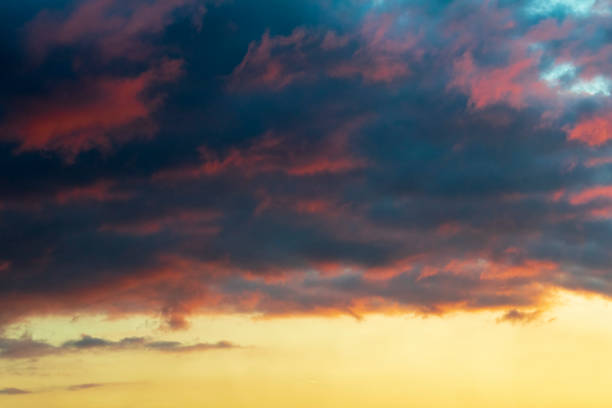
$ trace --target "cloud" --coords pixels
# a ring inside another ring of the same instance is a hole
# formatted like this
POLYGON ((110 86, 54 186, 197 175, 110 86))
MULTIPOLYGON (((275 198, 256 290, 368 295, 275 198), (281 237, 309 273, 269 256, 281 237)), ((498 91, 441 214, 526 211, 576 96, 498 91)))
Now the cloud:
POLYGON ((238 346, 226 341, 222 341, 215 343, 198 343, 190 345, 184 345, 179 342, 173 341, 159 341, 155 342, 147 343, 146 347, 152 349, 172 353, 181 353, 199 351, 204 351, 214 349, 224 349, 235 348, 238 346))
POLYGON ((594 116, 582 120, 571 127, 566 128, 568 140, 573 140, 581 142, 592 147, 598 147, 604 145, 608 140, 612 139, 612 120, 607 116, 594 116))
POLYGON ((0 395, 4 394, 5 395, 15 395, 28 394, 31 392, 29 391, 28 391, 16 388, 3 388, 5 389, 0 389, 0 395))
MULTIPOLYGON (((197 352, 210 350, 238 348, 238 346, 227 341, 220 341, 216 343, 204 343, 186 344, 176 341, 149 340, 143 337, 128 337, 117 341, 84 335, 79 339, 69 340, 56 347, 43 341, 35 341, 25 335, 20 338, 0 338, 0 358, 9 359, 16 359, 37 358, 55 355, 60 355, 82 351, 112 351, 135 350, 147 350, 171 353, 178 353, 197 352)), ((99 384, 82 384, 69 387, 70 390, 75 390, 102 386, 99 384)))
POLYGON ((111 182, 102 180, 90 185, 79 187, 73 187, 58 191, 55 197, 55 201, 60 204, 65 204, 73 202, 102 201, 120 200, 129 198, 129 194, 112 191, 113 183, 111 182))
POLYGON ((110 77, 84 78, 77 83, 58 88, 47 97, 26 103, 21 108, 21 113, 15 113, 6 126, 6 132, 20 143, 18 151, 41 150, 59 150, 71 158, 82 152, 95 148, 108 150, 114 142, 124 142, 130 138, 138 136, 149 136, 154 129, 149 117, 163 100, 158 96, 150 99, 143 94, 155 83, 171 81, 179 77, 181 61, 177 60, 166 60, 158 66, 133 77, 110 77), (128 127, 138 123, 140 127, 133 129, 128 127))
MULTIPOLYGON (((332 65, 328 72, 331 77, 342 78, 361 77, 365 82, 374 83, 379 82, 390 83, 400 78, 410 75, 411 71, 410 66, 421 57, 423 51, 419 49, 419 38, 415 27, 413 32, 396 29, 400 21, 413 16, 384 14, 370 18, 363 25, 358 36, 359 47, 352 54, 350 58, 332 65)), ((332 42, 330 37, 326 35, 323 46, 329 48, 331 44, 338 46, 342 45, 342 41, 332 42)))
POLYGON ((154 42, 179 15, 181 10, 195 17, 196 26, 201 26, 200 20, 205 11, 204 3, 196 0, 170 0, 138 1, 127 4, 113 0, 78 1, 71 10, 41 10, 25 27, 30 65, 28 69, 33 71, 33 81, 41 82, 57 54, 61 53, 70 66, 63 67, 57 78, 48 78, 38 92, 18 95, 8 109, 9 113, 2 127, 5 140, 18 142, 17 152, 37 150, 58 151, 71 162, 81 152, 96 149, 107 151, 116 144, 140 137, 150 138, 158 129, 151 117, 162 105, 165 95, 157 89, 163 84, 176 81, 182 74, 181 57, 169 58, 166 48, 154 42))
POLYGON ((350 151, 350 136, 357 131, 367 123, 367 118, 357 118, 333 130, 328 137, 318 141, 306 142, 296 148, 291 145, 294 138, 275 135, 272 131, 258 138, 249 146, 243 149, 235 148, 229 151, 222 159, 205 146, 199 148, 203 164, 159 172, 154 177, 157 181, 208 177, 226 173, 236 173, 242 176, 246 175, 253 177, 261 173, 272 173, 277 172, 284 173, 290 176, 311 176, 319 174, 331 174, 348 172, 365 168, 369 165, 365 159, 353 156, 350 151))
POLYGON ((528 5, 526 9, 527 12, 534 15, 548 15, 559 11, 573 14, 579 16, 585 16, 594 11, 604 11, 596 7, 598 0, 532 0, 528 5))
POLYGON ((475 66, 472 56, 468 52, 454 63, 456 76, 451 85, 465 90, 470 96, 470 104, 477 109, 481 109, 489 105, 504 102, 513 107, 520 108, 526 106, 525 100, 530 89, 527 81, 521 79, 532 70, 538 62, 533 58, 527 58, 513 62, 510 66, 484 70, 475 66))
MULTIPOLYGON (((545 13, 526 13, 529 2, 385 2, 349 7, 336 2, 233 2, 87 0, 54 4, 54 9, 24 8, 14 20, 0 16, 7 32, 3 49, 6 75, 0 78, 2 137, 0 148, 0 236, 6 237, 0 247, 0 327, 33 316, 90 313, 124 316, 137 313, 159 318, 164 329, 188 328, 190 316, 200 313, 245 313, 268 316, 313 314, 358 316, 371 312, 441 314, 458 310, 545 311, 551 294, 560 289, 612 296, 612 283, 608 276, 612 244, 608 134, 610 105, 607 83, 611 52, 605 16, 595 11, 576 15, 564 6, 545 13)), ((74 352, 134 349, 176 352, 224 347, 218 343, 184 344, 136 338, 123 340, 85 337, 57 345, 29 338, 0 340, 4 358, 22 358, 74 352)))
POLYGON ((529 323, 534 321, 540 318, 543 312, 539 310, 524 312, 526 311, 520 311, 516 309, 511 309, 498 318, 497 322, 508 322, 513 324, 520 323, 529 323))
POLYGON ((595 187, 591 187, 573 195, 570 199, 570 203, 574 205, 579 205, 584 204, 590 202, 599 198, 608 199, 612 199, 612 186, 597 186, 595 187))
POLYGON ((301 27, 297 28, 288 36, 279 35, 271 36, 269 31, 265 32, 260 41, 251 42, 243 59, 236 67, 229 78, 229 86, 232 91, 267 90, 279 91, 296 82, 311 82, 326 77, 346 79, 358 78, 367 83, 390 83, 411 73, 410 65, 419 60, 423 52, 419 47, 419 38, 416 25, 409 31, 398 28, 402 15, 383 14, 371 16, 352 32, 340 35, 333 31, 327 31, 324 35, 318 30, 301 27))
MULTIPOLYGON (((76 384, 68 386, 63 388, 59 387, 58 389, 62 389, 68 391, 79 391, 104 387, 115 384, 109 383, 84 383, 82 384, 76 384)), ((40 390, 36 391, 32 391, 15 388, 5 388, 0 390, 0 395, 18 395, 45 392, 40 390)))
POLYGON ((4 338, 0 338, 0 357, 12 359, 25 358, 34 358, 43 356, 51 353, 56 349, 52 346, 44 342, 32 340, 30 337, 25 336, 18 339, 4 338))
POLYGON ((307 74, 299 68, 301 56, 299 50, 308 39, 305 29, 296 28, 289 36, 276 36, 272 38, 267 30, 263 35, 259 43, 254 41, 250 43, 247 52, 242 61, 233 71, 230 81, 230 87, 235 89, 240 88, 248 88, 267 87, 275 89, 281 89, 307 74), (272 55, 273 51, 286 48, 297 48, 296 52, 289 54, 272 55))
POLYGON ((95 388, 99 388, 104 386, 108 384, 98 383, 83 383, 85 384, 80 384, 72 385, 66 388, 69 391, 77 391, 95 388))
POLYGON ((27 26, 29 49, 40 60, 54 48, 65 46, 75 46, 83 43, 95 46, 98 50, 100 57, 106 59, 118 58, 143 59, 147 57, 153 52, 146 38, 161 33, 174 19, 173 14, 177 9, 190 6, 201 15, 204 5, 196 0, 156 0, 151 2, 139 0, 126 4, 116 0, 94 0, 81 2, 67 15, 42 10, 27 26))

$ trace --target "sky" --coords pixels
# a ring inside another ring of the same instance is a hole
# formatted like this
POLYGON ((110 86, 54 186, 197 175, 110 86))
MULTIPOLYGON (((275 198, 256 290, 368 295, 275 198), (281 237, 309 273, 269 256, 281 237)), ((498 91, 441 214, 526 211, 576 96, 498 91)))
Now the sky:
POLYGON ((612 317, 609 300, 612 290, 612 1, 606 0, 52 0, 4 0, 0 8, 0 406, 12 408, 235 407, 609 407, 612 403, 612 317))

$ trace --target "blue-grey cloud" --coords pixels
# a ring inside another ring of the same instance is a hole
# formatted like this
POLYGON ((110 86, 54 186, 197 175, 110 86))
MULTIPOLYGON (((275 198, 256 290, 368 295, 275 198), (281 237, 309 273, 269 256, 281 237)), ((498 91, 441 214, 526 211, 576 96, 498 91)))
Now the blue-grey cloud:
MULTIPOLYGON (((211 2, 195 0, 139 1, 124 5, 117 1, 80 0, 44 6, 36 2, 11 8, 0 17, 3 71, 0 81, 0 237, 0 325, 40 313, 145 313, 163 317, 166 328, 185 328, 190 314, 206 311, 265 313, 365 313, 375 309, 439 314, 454 309, 496 309, 514 321, 546 306, 546 297, 558 288, 610 295, 612 188, 612 133, 609 22, 599 1, 581 10, 568 2, 476 2, 362 2, 276 1, 211 2), (107 19, 117 22, 118 30, 108 30, 107 19)), ((141 339, 118 341, 85 337, 56 346, 28 339, 1 339, 2 352, 15 356, 46 355, 57 351, 138 347, 178 351, 189 349, 141 339)))
POLYGON ((10 387, 12 388, 6 388, 0 389, 0 395, 17 395, 28 394, 31 392, 26 390, 10 387))
POLYGON ((187 344, 176 341, 153 340, 142 337, 129 337, 116 341, 84 335, 79 339, 66 341, 60 345, 56 346, 43 341, 34 341, 28 336, 23 336, 19 338, 0 338, 0 358, 9 359, 15 359, 36 358, 53 355, 60 355, 82 351, 111 351, 134 350, 147 350, 174 353, 182 353, 204 351, 210 350, 239 348, 240 346, 225 340, 214 343, 199 343, 187 344))

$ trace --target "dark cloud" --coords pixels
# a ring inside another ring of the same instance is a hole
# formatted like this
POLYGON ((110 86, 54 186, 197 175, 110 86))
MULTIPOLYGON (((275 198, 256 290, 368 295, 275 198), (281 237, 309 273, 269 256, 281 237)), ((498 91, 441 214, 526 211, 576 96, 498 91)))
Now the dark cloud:
POLYGON ((77 391, 89 389, 102 387, 108 384, 98 383, 83 383, 85 384, 80 384, 72 385, 66 388, 67 390, 72 391, 77 391))
MULTIPOLYGON (((529 320, 529 310, 544 310, 548 295, 558 288, 612 295, 610 276, 612 196, 610 124, 612 86, 608 22, 597 9, 535 7, 534 2, 375 2, 151 0, 147 1, 85 0, 53 3, 53 7, 29 2, 0 14, 3 70, 0 82, 0 238, 0 326, 37 314, 107 313, 121 315, 139 312, 162 317, 164 328, 188 328, 190 314, 206 311, 218 312, 362 314, 372 310, 440 313, 452 310, 494 309, 508 313, 504 320, 529 320)), ((0 339, 1 353, 8 358, 32 357, 68 351, 136 348, 177 351, 224 347, 220 344, 178 345, 135 338, 113 341, 85 336, 57 346, 28 339, 0 339)))
MULTIPOLYGON (((55 346, 43 341, 34 341, 26 335, 19 338, 0 338, 0 358, 13 359, 35 358, 53 355, 59 355, 81 351, 111 351, 134 350, 149 350, 174 353, 194 352, 221 349, 239 348, 240 347, 227 341, 220 341, 216 343, 204 343, 186 344, 176 341, 156 341, 140 337, 129 337, 116 341, 84 335, 79 339, 66 341, 59 346, 55 346)), ((73 390, 98 386, 94 384, 85 384, 69 388, 73 390)))
POLYGON ((0 389, 0 395, 4 394, 5 395, 15 395, 28 394, 31 392, 29 391, 28 391, 16 388, 3 388, 5 389, 0 389))
POLYGON ((61 348, 68 349, 73 348, 80 349, 103 348, 115 345, 115 343, 101 338, 97 338, 86 335, 83 335, 81 339, 68 341, 62 344, 61 348))
POLYGON ((56 348, 45 342, 32 340, 31 337, 25 336, 17 339, 5 338, 0 338, 0 357, 12 359, 15 358, 34 358, 53 353, 56 348))
POLYGON ((190 345, 183 345, 182 343, 174 341, 157 341, 146 344, 146 347, 152 349, 166 352, 177 353, 200 351, 215 349, 226 349, 239 347, 227 341, 222 341, 215 343, 198 343, 190 345))
POLYGON ((532 322, 540 318, 543 312, 539 310, 531 311, 520 311, 516 309, 511 309, 498 318, 498 322, 522 323, 527 323, 532 322))
MULTIPOLYGON (((85 383, 81 384, 76 384, 68 386, 62 389, 69 391, 78 391, 109 386, 110 385, 115 385, 111 383, 85 383)), ((4 394, 5 395, 17 395, 28 394, 35 393, 43 391, 32 391, 15 388, 5 388, 0 390, 0 395, 4 394)))

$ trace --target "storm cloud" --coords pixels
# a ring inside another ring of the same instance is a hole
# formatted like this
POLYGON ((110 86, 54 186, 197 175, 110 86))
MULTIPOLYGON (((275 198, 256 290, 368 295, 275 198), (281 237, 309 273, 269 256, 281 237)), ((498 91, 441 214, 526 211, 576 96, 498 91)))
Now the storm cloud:
MULTIPOLYGON (((455 310, 499 310, 503 321, 526 321, 558 289, 612 295, 612 172, 612 91, 609 6, 606 2, 350 1, 249 1, 158 0, 130 2, 85 0, 1 7, 3 73, 0 84, 0 326, 34 315, 89 313, 162 315, 165 328, 184 329, 193 313, 217 313, 361 315, 372 312, 444 313, 455 310)), ((30 339, 0 339, 0 354, 5 358, 33 357, 76 350, 132 347, 177 352, 232 346, 225 343, 187 345, 136 339, 114 341, 86 336, 57 346, 30 339)))

